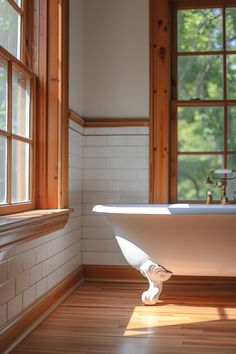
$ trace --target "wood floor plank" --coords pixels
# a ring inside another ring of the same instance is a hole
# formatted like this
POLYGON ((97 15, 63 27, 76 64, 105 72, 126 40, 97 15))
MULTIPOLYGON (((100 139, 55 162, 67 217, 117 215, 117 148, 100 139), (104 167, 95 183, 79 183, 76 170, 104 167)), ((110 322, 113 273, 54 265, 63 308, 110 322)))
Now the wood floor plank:
POLYGON ((141 292, 145 290, 146 284, 85 282, 68 298, 15 349, 11 354, 133 354, 236 354, 236 284, 223 285, 219 284, 166 284, 159 303, 155 306, 145 306, 141 303, 140 296, 141 292))

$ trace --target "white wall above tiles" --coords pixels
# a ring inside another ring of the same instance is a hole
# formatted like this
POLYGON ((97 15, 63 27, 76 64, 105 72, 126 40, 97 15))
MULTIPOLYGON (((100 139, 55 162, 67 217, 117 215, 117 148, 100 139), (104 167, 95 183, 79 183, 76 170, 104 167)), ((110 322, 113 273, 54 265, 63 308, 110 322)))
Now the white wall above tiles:
POLYGON ((149 117, 149 0, 70 0, 70 108, 84 117, 149 117))

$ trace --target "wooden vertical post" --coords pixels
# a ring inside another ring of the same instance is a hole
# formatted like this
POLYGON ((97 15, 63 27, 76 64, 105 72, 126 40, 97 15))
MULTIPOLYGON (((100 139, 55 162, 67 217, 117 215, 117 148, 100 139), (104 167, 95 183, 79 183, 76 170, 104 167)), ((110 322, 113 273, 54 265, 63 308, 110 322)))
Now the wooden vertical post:
POLYGON ((168 0, 150 0, 150 59, 151 63, 150 68, 150 203, 167 203, 169 200, 169 85, 169 4, 168 0))

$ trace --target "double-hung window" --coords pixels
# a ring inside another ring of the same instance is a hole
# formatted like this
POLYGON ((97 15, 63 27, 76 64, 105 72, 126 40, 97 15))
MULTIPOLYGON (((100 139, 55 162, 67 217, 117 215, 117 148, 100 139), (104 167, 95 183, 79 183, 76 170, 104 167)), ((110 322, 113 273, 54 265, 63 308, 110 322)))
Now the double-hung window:
POLYGON ((206 187, 202 182, 210 170, 221 168, 236 169, 236 44, 236 6, 235 2, 224 1, 220 2, 208 1, 194 2, 194 7, 190 1, 178 1, 174 3, 173 20, 174 25, 172 47, 173 58, 172 65, 172 98, 171 105, 173 122, 172 127, 172 171, 171 196, 173 201, 196 201, 205 199, 206 187))
POLYGON ((29 67, 25 65, 26 51, 26 27, 25 10, 27 1, 0 0, 0 214, 3 214, 33 209, 35 200, 34 189, 35 170, 34 172, 35 158, 35 94, 36 76, 29 67))
MULTIPOLYGON (((207 186, 202 183, 209 171, 221 168, 236 169, 236 5, 235 0, 203 0, 199 1, 191 0, 151 0, 150 17, 151 23, 150 60, 150 91, 151 95, 150 116, 150 201, 160 203, 189 201, 194 202, 206 200, 207 186)), ((219 200, 220 192, 214 191, 214 199, 219 200)), ((231 193, 235 187, 231 185, 231 193)))

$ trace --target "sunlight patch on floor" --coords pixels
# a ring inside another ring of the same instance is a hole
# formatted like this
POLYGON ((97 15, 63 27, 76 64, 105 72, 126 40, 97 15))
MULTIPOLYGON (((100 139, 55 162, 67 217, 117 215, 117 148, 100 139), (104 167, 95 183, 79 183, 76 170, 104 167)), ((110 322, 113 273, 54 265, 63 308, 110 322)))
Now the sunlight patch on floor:
POLYGON ((126 329, 123 336, 143 335, 146 334, 146 335, 154 333, 160 328, 168 326, 175 326, 175 328, 190 324, 204 323, 214 321, 236 320, 236 308, 225 308, 220 310, 216 307, 207 307, 175 305, 163 305, 161 306, 136 306, 133 311, 126 329))

